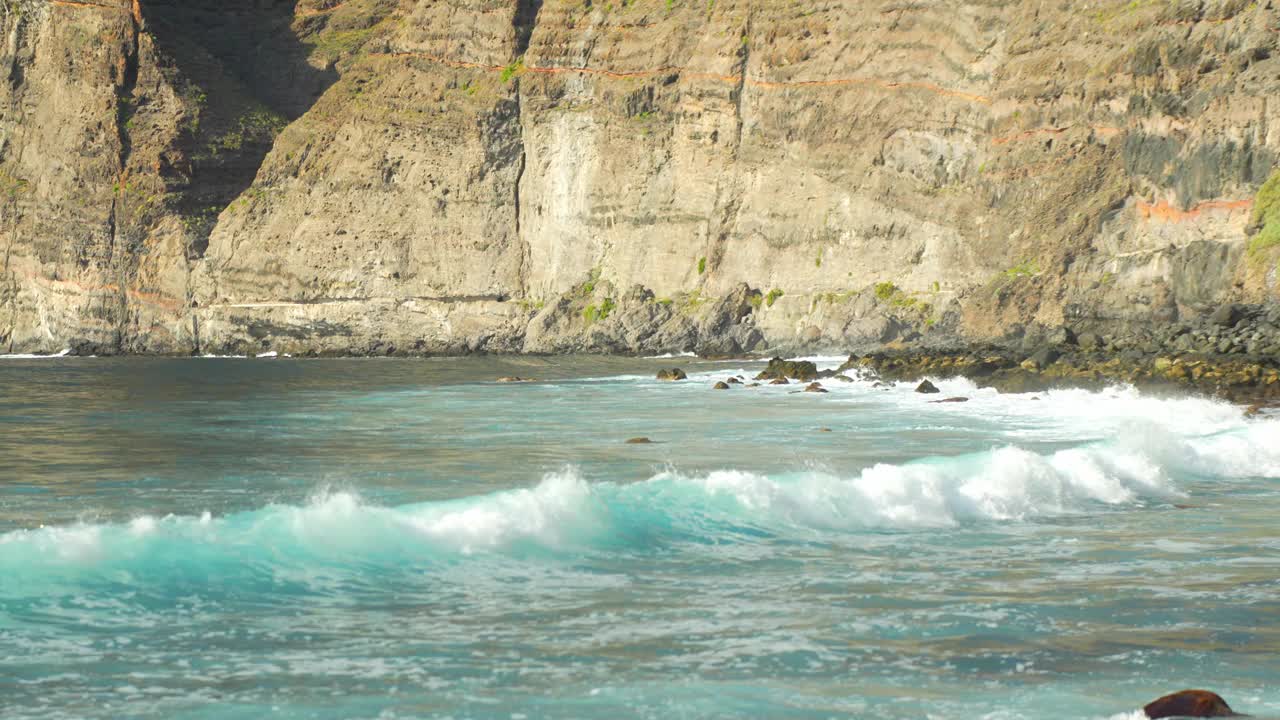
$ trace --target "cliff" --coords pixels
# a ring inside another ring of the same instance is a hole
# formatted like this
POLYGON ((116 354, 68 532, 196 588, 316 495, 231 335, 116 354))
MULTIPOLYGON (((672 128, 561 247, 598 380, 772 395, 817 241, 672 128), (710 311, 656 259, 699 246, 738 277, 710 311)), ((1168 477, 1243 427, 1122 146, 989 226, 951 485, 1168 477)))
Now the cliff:
POLYGON ((1273 0, 1045 2, 1039 1, 423 0, 0 0, 0 253, 0 352, 254 352, 411 353, 825 349, 895 341, 979 340, 1061 326, 1102 334, 1189 319, 1227 302, 1267 302, 1280 295, 1280 179, 1269 184, 1280 148, 1280 11, 1273 0))

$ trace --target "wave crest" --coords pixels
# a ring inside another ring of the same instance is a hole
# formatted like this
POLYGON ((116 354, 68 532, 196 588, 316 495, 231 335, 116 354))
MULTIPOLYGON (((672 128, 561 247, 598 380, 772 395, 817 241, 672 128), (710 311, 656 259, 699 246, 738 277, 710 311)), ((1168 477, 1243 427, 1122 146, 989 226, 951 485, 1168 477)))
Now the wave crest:
POLYGON ((1133 432, 1121 440, 1039 454, 1011 446, 971 455, 929 458, 901 465, 878 464, 847 478, 813 470, 771 476, 746 470, 724 470, 696 476, 669 470, 640 483, 588 482, 572 468, 547 475, 536 486, 461 499, 391 507, 372 505, 351 491, 324 491, 302 505, 272 505, 255 511, 228 515, 140 517, 123 524, 80 524, 0 534, 0 575, 15 581, 5 587, 21 588, 25 578, 73 577, 82 572, 135 575, 159 570, 190 579, 221 573, 270 573, 285 569, 362 565, 406 567, 453 561, 473 555, 642 550, 648 546, 686 541, 723 542, 753 536, 896 530, 934 530, 975 523, 1017 521, 1118 507, 1135 507, 1182 497, 1175 478, 1280 477, 1280 423, 1268 419, 1211 436, 1188 439, 1155 432, 1133 432))

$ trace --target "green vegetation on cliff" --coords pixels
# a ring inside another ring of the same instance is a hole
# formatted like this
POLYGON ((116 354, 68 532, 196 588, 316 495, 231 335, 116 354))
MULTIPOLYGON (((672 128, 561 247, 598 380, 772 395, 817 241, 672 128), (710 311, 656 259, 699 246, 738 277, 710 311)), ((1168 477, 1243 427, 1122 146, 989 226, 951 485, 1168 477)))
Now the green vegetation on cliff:
POLYGON ((1267 251, 1280 245, 1280 170, 1272 175, 1260 189, 1255 201, 1251 225, 1259 229, 1251 239, 1248 248, 1250 259, 1262 260, 1267 251))

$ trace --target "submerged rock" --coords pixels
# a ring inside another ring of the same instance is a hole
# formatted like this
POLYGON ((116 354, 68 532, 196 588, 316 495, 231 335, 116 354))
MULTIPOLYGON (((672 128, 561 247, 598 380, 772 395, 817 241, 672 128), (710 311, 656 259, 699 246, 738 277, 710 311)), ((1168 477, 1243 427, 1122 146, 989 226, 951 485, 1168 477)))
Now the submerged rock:
POLYGON ((1213 692, 1202 690, 1185 690, 1164 696, 1144 706, 1144 713, 1152 720, 1157 720, 1161 718, 1180 717, 1209 718, 1214 717, 1239 717, 1220 696, 1213 692))
POLYGON ((743 381, 736 377, 730 377, 725 381, 729 384, 743 384, 743 381))
POLYGON ((650 444, 654 444, 652 440, 646 437, 634 437, 636 438, 631 438, 625 441, 625 444, 635 445, 650 444))
POLYGON ((820 383, 814 382, 805 387, 804 392, 811 393, 826 393, 828 392, 820 383))
POLYGON ((935 385, 928 380, 924 380, 916 388, 915 392, 925 394, 937 394, 941 392, 935 385))
POLYGON ((932 401, 932 404, 960 403, 964 403, 969 402, 970 399, 966 397, 951 397, 945 399, 936 401, 932 401))
POLYGON ((771 385, 788 385, 791 383, 787 379, 783 378, 777 378, 768 383, 771 385))
POLYGON ((498 379, 497 382, 502 383, 523 383, 532 382, 532 379, 515 376, 506 376, 498 379))
POLYGON ((669 382, 687 380, 687 375, 681 368, 671 368, 659 370, 656 377, 657 380, 669 382))
POLYGON ((713 389, 718 390, 728 390, 732 387, 730 385, 722 381, 721 381, 714 384, 713 389))

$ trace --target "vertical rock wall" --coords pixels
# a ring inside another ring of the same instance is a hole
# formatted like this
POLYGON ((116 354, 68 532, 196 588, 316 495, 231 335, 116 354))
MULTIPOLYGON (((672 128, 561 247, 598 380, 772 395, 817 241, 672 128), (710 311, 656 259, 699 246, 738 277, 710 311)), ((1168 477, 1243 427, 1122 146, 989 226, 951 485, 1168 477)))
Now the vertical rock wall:
POLYGON ((715 352, 991 337, 1024 327, 1067 325, 1094 330, 1187 318, 1225 301, 1276 298, 1276 255, 1262 186, 1276 166, 1279 12, 1272 2, 1067 3, 962 1, 765 3, 740 0, 605 3, 540 0, 321 0, 238 2, 0 0, 5 3, 0 110, 0 244, 0 349, 19 351, 176 352, 512 352, 701 350, 715 352))

